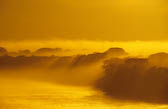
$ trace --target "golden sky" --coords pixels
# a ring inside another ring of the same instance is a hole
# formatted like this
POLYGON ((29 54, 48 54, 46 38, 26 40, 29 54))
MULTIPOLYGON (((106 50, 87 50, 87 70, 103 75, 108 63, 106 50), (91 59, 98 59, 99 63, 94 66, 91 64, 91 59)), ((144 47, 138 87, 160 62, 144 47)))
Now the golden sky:
POLYGON ((24 40, 49 40, 58 39, 71 40, 75 39, 80 40, 96 40, 119 41, 125 41, 144 40, 142 41, 151 40, 168 40, 168 4, 168 0, 0 0, 0 41, 7 40, 13 41, 24 40))

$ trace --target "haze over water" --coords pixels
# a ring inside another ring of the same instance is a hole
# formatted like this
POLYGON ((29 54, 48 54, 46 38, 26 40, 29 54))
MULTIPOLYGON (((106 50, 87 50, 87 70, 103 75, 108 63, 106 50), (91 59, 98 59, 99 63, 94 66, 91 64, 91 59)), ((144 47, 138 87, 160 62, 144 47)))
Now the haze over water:
MULTIPOLYGON (((85 49, 87 50, 86 55, 82 55, 82 51, 72 52, 73 53, 68 55, 74 57, 72 63, 67 66, 74 66, 69 68, 63 65, 70 62, 68 60, 64 63, 58 60, 65 57, 61 55, 55 57, 51 56, 43 56, 41 57, 36 54, 38 56, 35 57, 37 65, 32 62, 28 60, 34 60, 32 56, 28 56, 24 57, 23 56, 9 57, 1 56, 1 60, 6 57, 7 63, 4 61, 0 62, 1 76, 0 81, 2 85, 0 87, 1 91, 0 92, 0 105, 2 109, 48 109, 71 109, 69 108, 76 109, 136 109, 164 109, 168 108, 166 104, 155 103, 143 101, 138 102, 134 101, 120 100, 106 96, 102 91, 95 88, 95 83, 98 79, 102 77, 102 72, 103 72, 101 64, 97 64, 103 62, 105 57, 107 61, 109 56, 115 59, 120 55, 125 55, 123 50, 119 48, 114 48, 108 49, 102 52, 104 50, 99 46, 95 49, 91 48, 85 49), (47 65, 48 61, 44 61, 45 67, 42 68, 43 64, 41 63, 45 57, 49 58, 51 66, 54 65, 53 70, 47 65), (78 53, 81 52, 82 60, 78 60, 78 53), (97 54, 94 54, 94 51, 101 52, 97 54), (95 57, 100 55, 100 59, 95 57), (72 65, 76 62, 79 64, 72 65), (89 55, 93 55, 93 57, 89 57, 89 55), (51 63, 59 63, 53 65, 51 63), (10 60, 11 57, 15 60, 10 60), (105 55, 103 58, 101 55, 105 55), (38 57, 41 58, 38 61, 38 57), (2 64, 6 65, 2 67, 2 64), (96 49, 99 47, 101 49, 96 49), (58 65, 62 63, 61 66, 58 65), (47 70, 49 68, 49 71, 47 70)), ((144 55, 129 53, 138 59, 138 57, 148 57, 150 54, 142 54, 144 55)), ((166 68, 167 64, 167 60, 166 63, 159 64, 166 68)), ((137 53, 139 49, 135 49, 129 48, 137 53)), ((149 50, 148 53, 154 54, 157 50, 154 52, 149 50)), ((69 52, 72 50, 79 50, 79 48, 72 48, 69 52)), ((150 43, 140 42, 144 44, 150 45, 150 43)), ((113 44, 108 42, 107 47, 108 48, 109 44, 113 44)), ((101 44, 96 42, 97 45, 101 44)), ((88 44, 86 41, 84 44, 88 44)), ((46 52, 54 53, 50 51, 46 52)), ((140 50, 139 53, 143 53, 140 50)), ((165 56, 164 59, 168 59, 165 56)), ((150 61, 154 64, 154 61, 150 61)), ((58 50, 55 55, 59 52, 58 50)), ((123 59, 125 56, 120 58, 123 59)), ((158 41, 154 43, 159 43, 158 41)), ((125 45, 129 43, 124 43, 125 45)), ((161 47, 158 51, 162 49, 161 47)), ((118 61, 113 61, 116 63, 118 61)), ((158 84, 163 84, 162 82, 158 84)), ((32 50, 36 50, 35 48, 32 50)))

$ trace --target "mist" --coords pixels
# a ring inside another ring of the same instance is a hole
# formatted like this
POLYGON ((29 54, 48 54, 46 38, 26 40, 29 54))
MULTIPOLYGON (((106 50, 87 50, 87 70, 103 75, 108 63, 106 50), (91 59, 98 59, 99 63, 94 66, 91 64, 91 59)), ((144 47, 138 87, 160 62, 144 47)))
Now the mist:
POLYGON ((66 54, 62 48, 40 48, 33 52, 29 49, 23 50, 18 50, 17 55, 13 56, 10 51, 5 48, 1 47, 0 52, 0 71, 1 71, 0 75, 5 78, 10 78, 30 80, 49 83, 56 84, 60 84, 70 86, 87 86, 91 87, 95 90, 102 92, 108 99, 119 101, 136 102, 154 104, 168 104, 168 97, 167 93, 168 89, 168 54, 164 52, 156 53, 145 57, 139 56, 133 56, 121 48, 110 48, 103 52, 93 52, 93 53, 64 56, 63 53, 66 54), (59 54, 61 51, 62 55, 59 54))

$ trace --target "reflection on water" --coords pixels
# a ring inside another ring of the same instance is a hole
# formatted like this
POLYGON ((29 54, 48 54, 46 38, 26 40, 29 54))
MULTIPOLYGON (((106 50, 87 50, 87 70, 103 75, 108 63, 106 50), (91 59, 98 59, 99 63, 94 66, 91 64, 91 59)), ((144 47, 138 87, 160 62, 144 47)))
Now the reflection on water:
POLYGON ((164 106, 149 105, 139 104, 135 104, 111 103, 102 96, 92 89, 87 87, 83 87, 65 86, 53 84, 32 81, 24 80, 13 79, 9 78, 8 79, 4 78, 6 79, 1 79, 0 81, 2 85, 0 87, 0 109, 72 109, 122 109, 155 109, 153 108, 160 109, 167 109, 168 107, 164 106))

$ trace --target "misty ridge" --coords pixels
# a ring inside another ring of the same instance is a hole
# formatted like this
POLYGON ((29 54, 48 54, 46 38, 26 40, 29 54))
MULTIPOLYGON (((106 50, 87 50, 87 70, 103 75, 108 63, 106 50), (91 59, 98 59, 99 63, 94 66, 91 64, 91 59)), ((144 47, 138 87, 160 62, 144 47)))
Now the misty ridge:
POLYGON ((127 54, 123 49, 119 48, 112 48, 108 50, 103 53, 94 53, 85 55, 81 54, 69 56, 57 56, 57 54, 55 53, 63 52, 63 49, 59 48, 42 48, 35 50, 37 51, 32 52, 29 50, 28 49, 24 50, 20 50, 17 52, 8 52, 5 48, 1 47, 0 48, 0 68, 3 69, 9 68, 13 69, 22 68, 39 68, 44 68, 49 67, 54 69, 63 67, 61 68, 67 67, 71 68, 81 66, 85 66, 90 64, 94 64, 112 57, 117 57, 125 55, 127 55, 127 54))
POLYGON ((40 48, 33 52, 32 53, 29 49, 21 50, 20 50, 16 52, 8 52, 5 48, 1 47, 0 48, 0 55, 5 55, 5 54, 9 56, 15 57, 20 56, 47 56, 56 55, 60 55, 60 53, 67 51, 60 48, 40 48))
POLYGON ((6 49, 1 47, 0 50, 0 70, 2 75, 15 75, 16 77, 22 75, 21 77, 25 77, 29 78, 48 82, 59 83, 70 85, 91 85, 95 89, 103 92, 105 96, 110 97, 108 98, 112 99, 135 102, 142 102, 158 104, 168 104, 168 53, 161 52, 161 53, 152 54, 146 58, 135 57, 131 57, 124 49, 120 48, 111 48, 101 53, 98 52, 90 54, 84 55, 82 54, 70 56, 55 56, 54 53, 57 52, 62 52, 62 49, 58 48, 54 49, 50 48, 43 48, 39 49, 33 53, 28 50, 19 51, 17 56, 12 56, 6 49), (4 72, 8 70, 10 72, 4 72))
POLYGON ((119 48, 112 48, 102 53, 95 53, 84 55, 83 54, 68 56, 57 56, 53 54, 56 52, 64 51, 60 48, 52 49, 54 48, 41 48, 32 53, 28 50, 26 50, 18 51, 17 56, 12 56, 5 48, 1 47, 0 66, 0 70, 7 72, 1 74, 14 75, 17 77, 21 76, 34 78, 38 80, 39 79, 55 82, 55 81, 68 84, 88 84, 92 83, 101 75, 102 71, 102 65, 104 60, 109 59, 113 57, 120 57, 127 55, 127 54, 123 49, 119 48))

